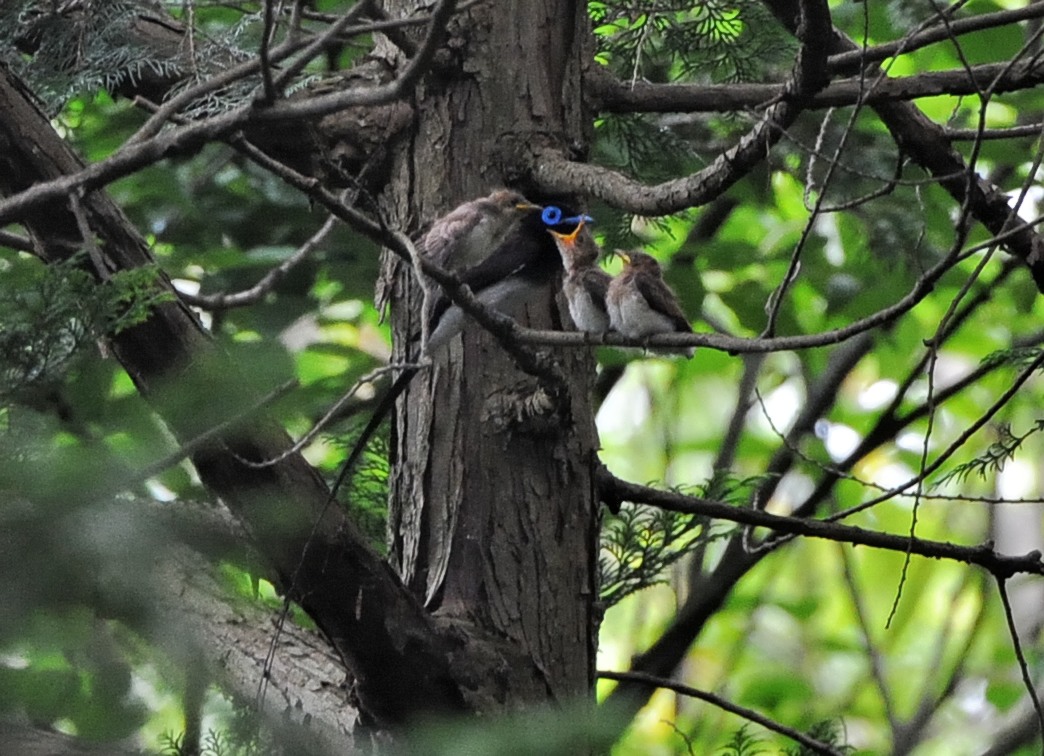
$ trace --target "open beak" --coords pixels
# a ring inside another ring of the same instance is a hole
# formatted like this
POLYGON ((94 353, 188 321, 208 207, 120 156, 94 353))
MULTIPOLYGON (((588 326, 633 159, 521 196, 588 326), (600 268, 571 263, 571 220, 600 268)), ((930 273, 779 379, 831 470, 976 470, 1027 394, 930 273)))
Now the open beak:
POLYGON ((585 220, 586 216, 581 216, 578 224, 574 230, 569 234, 563 237, 568 242, 571 244, 575 244, 579 234, 585 225, 585 220))
POLYGON ((581 218, 577 226, 570 234, 564 234, 551 230, 550 233, 571 247, 575 245, 579 234, 585 225, 585 221, 581 218))

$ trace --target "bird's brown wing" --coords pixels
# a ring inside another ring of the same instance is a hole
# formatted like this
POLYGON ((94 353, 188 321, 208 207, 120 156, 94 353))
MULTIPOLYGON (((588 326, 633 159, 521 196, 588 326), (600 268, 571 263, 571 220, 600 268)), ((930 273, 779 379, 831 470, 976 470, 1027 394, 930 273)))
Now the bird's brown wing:
POLYGON ((669 318, 678 331, 691 332, 692 328, 691 324, 681 308, 674 293, 662 279, 648 275, 635 275, 635 283, 638 290, 653 310, 669 318))
POLYGON ((421 240, 418 251, 441 267, 448 267, 455 243, 467 236, 483 216, 471 203, 465 203, 438 220, 434 224, 421 240))
MULTIPOLYGON (((517 228, 495 251, 479 264, 459 274, 461 282, 468 285, 474 295, 479 295, 485 289, 513 276, 532 278, 550 277, 561 265, 550 236, 543 234, 534 234, 526 228, 517 228)), ((453 304, 441 290, 435 300, 428 319, 433 330, 442 316, 453 304)))
POLYGON ((602 310, 606 310, 606 297, 612 277, 600 268, 596 267, 590 267, 583 270, 580 276, 580 282, 583 288, 591 297, 593 301, 600 304, 602 310))

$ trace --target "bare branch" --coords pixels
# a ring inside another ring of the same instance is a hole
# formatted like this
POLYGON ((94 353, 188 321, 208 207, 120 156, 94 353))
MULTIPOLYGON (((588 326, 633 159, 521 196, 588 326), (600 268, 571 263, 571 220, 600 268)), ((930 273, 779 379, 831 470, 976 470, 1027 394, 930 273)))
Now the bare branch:
POLYGON ((618 672, 598 670, 596 674, 601 679, 632 682, 645 684, 652 688, 664 688, 709 703, 725 711, 739 716, 793 740, 816 753, 831 756, 842 756, 843 752, 827 744, 808 736, 797 730, 777 722, 751 709, 733 703, 715 694, 704 691, 661 677, 639 672, 618 672))
POLYGON ((263 26, 258 54, 261 71, 263 87, 263 104, 268 105, 275 101, 277 94, 272 75, 272 63, 270 59, 270 47, 275 31, 275 21, 274 0, 263 0, 263 26))
POLYGON ((894 742, 901 723, 896 715, 894 697, 886 679, 882 657, 871 634, 870 623, 866 607, 858 585, 852 558, 848 549, 838 543, 837 552, 842 564, 842 578, 854 611, 856 622, 867 657, 871 677, 878 692, 894 742))
POLYGON ((1019 138, 1037 138, 1044 129, 1044 121, 1014 127, 991 129, 944 128, 944 134, 952 140, 1005 140, 1019 138))
MULTIPOLYGON (((1018 223, 1006 196, 998 187, 970 172, 966 161, 949 144, 942 129, 911 104, 903 102, 883 102, 873 104, 873 108, 895 140, 914 161, 938 179, 941 186, 963 206, 967 207, 972 217, 994 234, 1005 233, 1018 223)), ((1028 266, 1039 290, 1044 291, 1044 240, 1030 228, 1009 237, 1005 245, 1008 251, 1028 266)), ((792 20, 795 15, 796 0, 762 0, 772 12, 793 34, 796 30, 792 20)), ((836 52, 860 51, 860 46, 836 30, 831 41, 836 52)), ((1035 68, 1032 59, 1029 63, 1011 64, 1010 71, 1026 67, 1035 68)), ((984 88, 995 93, 994 84, 984 88)))
MULTIPOLYGON (((375 369, 357 379, 309 429, 293 445, 282 452, 276 457, 259 461, 239 460, 245 465, 259 469, 271 466, 304 449, 326 426, 330 421, 336 417, 352 397, 356 395, 362 387, 370 384, 380 377, 391 372, 402 371, 416 372, 422 366, 413 364, 390 364, 375 369)), ((358 444, 365 445, 368 438, 359 440, 358 444)), ((331 490, 331 496, 335 495, 337 491, 331 490)))
POLYGON ((844 69, 870 62, 880 62, 897 54, 908 53, 937 42, 950 40, 960 35, 1044 17, 1044 6, 1032 2, 1024 7, 978 15, 963 19, 946 21, 908 35, 899 40, 853 51, 831 55, 828 60, 828 64, 832 70, 844 69))
MULTIPOLYGON (((165 123, 171 119, 184 106, 205 94, 216 90, 238 80, 257 73, 263 67, 263 61, 259 58, 252 59, 204 79, 197 84, 182 91, 164 103, 137 131, 125 144, 141 142, 157 134, 165 123)), ((313 40, 300 39, 288 41, 270 52, 269 63, 277 63, 298 51, 302 51, 298 60, 290 67, 298 71, 320 52, 330 37, 339 33, 358 34, 367 32, 367 27, 351 28, 347 26, 364 13, 369 2, 359 3, 337 19, 324 34, 313 40)), ((191 18, 187 33, 192 34, 194 29, 191 18)), ((281 76, 279 80, 281 86, 287 82, 281 76)))
MULTIPOLYGON (((900 726, 893 740, 894 753, 900 756, 910 752, 923 737, 927 725, 942 706, 952 695, 963 678, 963 673, 966 663, 971 657, 971 650, 985 626, 987 600, 984 596, 985 575, 966 572, 952 594, 954 604, 961 593, 972 580, 979 585, 974 619, 961 644, 961 651, 955 655, 956 661, 943 679, 943 683, 936 692, 925 686, 921 699, 912 716, 900 726)), ((931 663, 927 668, 936 671, 942 678, 944 659, 949 641, 963 624, 954 613, 947 617, 943 630, 934 645, 935 649, 931 663)))
POLYGON ((545 331, 518 328, 517 339, 523 343, 578 347, 595 345, 620 346, 637 348, 694 346, 710 348, 734 354, 806 349, 842 343, 858 335, 889 324, 913 307, 930 293, 935 283, 957 261, 948 257, 940 261, 917 280, 909 293, 892 305, 842 328, 816 334, 748 339, 719 334, 702 333, 688 334, 666 334, 654 336, 642 341, 633 340, 614 332, 599 334, 581 332, 545 331))
POLYGON ((21 251, 36 254, 36 249, 29 238, 10 232, 0 230, 0 246, 2 246, 21 251))
MULTIPOLYGON (((931 464, 922 464, 918 473, 910 479, 867 501, 829 516, 826 521, 834 522, 845 518, 888 500, 912 487, 920 486, 929 475, 937 470, 1015 396, 1022 387, 1044 364, 1044 353, 1042 353, 1019 373, 1008 388, 984 412, 981 416, 961 431, 950 445, 933 460, 931 464)), ((924 406, 929 417, 935 404, 934 399, 924 406)))
POLYGON ((998 593, 1001 599, 1008 627, 1011 637, 1013 649, 1028 693, 1037 716, 1037 721, 1039 728, 1039 732, 1044 733, 1044 710, 1041 705, 1021 644, 1006 586, 1006 578, 1002 576, 997 576, 998 593))
MULTIPOLYGON (((805 103, 806 110, 910 100, 943 95, 959 96, 979 93, 985 84, 997 80, 993 91, 999 93, 1019 91, 1036 87, 1044 80, 1044 65, 1031 61, 1012 66, 1008 63, 981 64, 965 70, 933 71, 904 77, 884 78, 867 88, 866 78, 845 79, 832 82, 805 103)), ((731 112, 757 110, 783 95, 785 84, 737 84, 719 85, 630 83, 617 80, 603 72, 599 71, 589 77, 597 108, 602 112, 625 113, 731 112)))
POLYGON ((231 418, 207 430, 179 446, 177 450, 161 459, 142 468, 132 480, 120 482, 123 488, 132 488, 189 458, 205 446, 219 440, 223 435, 256 417, 256 415, 273 402, 287 393, 298 384, 294 380, 281 385, 254 403, 251 407, 231 418))
POLYGON ((190 305, 209 310, 222 310, 251 305, 256 303, 273 289, 295 267, 307 258, 322 242, 334 227, 337 219, 332 214, 317 231, 288 258, 265 274, 254 286, 234 293, 220 293, 204 295, 194 295, 179 291, 179 296, 190 305))
POLYGON ((598 198, 626 211, 649 216, 662 215, 705 204, 744 176, 765 157, 784 131, 795 121, 809 99, 827 84, 825 62, 832 34, 828 4, 823 0, 801 0, 802 44, 791 76, 761 119, 731 148, 717 158, 711 165, 692 175, 649 186, 606 168, 568 161, 554 150, 537 148, 529 161, 529 169, 536 184, 547 193, 582 194, 598 198))
POLYGON ((388 84, 367 89, 363 91, 387 90, 386 99, 374 101, 371 94, 368 102, 359 102, 357 90, 351 90, 312 97, 298 101, 278 103, 257 113, 257 122, 280 121, 318 117, 359 105, 377 104, 400 98, 410 91, 424 73, 444 35, 446 24, 454 12, 455 0, 440 0, 432 14, 428 33, 416 54, 396 80, 388 84))
POLYGON ((615 477, 603 467, 598 470, 596 476, 600 490, 617 500, 648 504, 671 511, 721 519, 749 526, 767 528, 778 532, 870 547, 936 559, 946 559, 982 567, 1001 579, 1020 573, 1044 575, 1044 562, 1039 551, 1032 551, 1019 557, 996 553, 989 544, 966 546, 874 531, 827 521, 770 514, 762 510, 736 506, 669 491, 663 491, 623 481, 615 477))

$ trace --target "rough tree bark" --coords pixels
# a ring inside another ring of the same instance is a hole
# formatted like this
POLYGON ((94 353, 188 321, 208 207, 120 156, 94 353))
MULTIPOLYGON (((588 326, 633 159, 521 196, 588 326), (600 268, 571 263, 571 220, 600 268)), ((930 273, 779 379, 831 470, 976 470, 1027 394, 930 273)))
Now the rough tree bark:
MULTIPOLYGON (((596 626, 592 613, 596 594, 596 507, 592 474, 596 445, 589 393, 594 367, 589 353, 563 350, 554 355, 571 382, 567 413, 550 421, 519 418, 539 403, 535 380, 521 373, 487 333, 471 328, 436 357, 434 369, 420 373, 399 403, 395 428, 391 523, 393 553, 405 580, 443 616, 471 621, 481 631, 507 638, 527 660, 521 667, 496 670, 506 684, 531 702, 591 696, 596 626)), ((458 203, 513 180, 504 170, 513 163, 515 145, 544 141, 562 147, 585 144, 590 120, 584 119, 580 71, 591 61, 590 32, 583 4, 557 0, 549 2, 480 4, 469 10, 450 40, 449 49, 463 49, 464 66, 454 66, 427 80, 417 93, 415 125, 401 151, 386 200, 391 215, 404 223, 409 218, 431 219, 458 203)), ((397 360, 414 359, 408 338, 418 332, 421 295, 407 267, 388 260, 396 277, 393 313, 397 360)), ((525 321, 536 327, 561 327, 561 313, 550 292, 527 306, 525 321)))

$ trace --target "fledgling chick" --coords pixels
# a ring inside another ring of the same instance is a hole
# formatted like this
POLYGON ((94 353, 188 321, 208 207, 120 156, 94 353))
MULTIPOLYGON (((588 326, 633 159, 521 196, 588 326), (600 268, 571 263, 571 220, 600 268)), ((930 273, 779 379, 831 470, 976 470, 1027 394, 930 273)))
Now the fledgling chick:
MULTIPOLYGON (((645 339, 653 335, 667 333, 692 333, 692 327, 681 308, 674 293, 663 279, 661 267, 656 259, 642 252, 620 253, 625 263, 624 269, 610 282, 606 298, 611 328, 632 339, 645 339)), ((671 351, 682 351, 690 358, 695 350, 690 347, 671 351)))
POLYGON ((585 224, 582 220, 572 233, 566 234, 549 229, 560 255, 565 272, 563 290, 571 317, 577 330, 593 333, 604 333, 611 328, 606 302, 607 291, 612 277, 597 265, 600 250, 590 233, 585 231, 585 224))
POLYGON ((543 208, 530 202, 518 192, 501 188, 486 196, 463 203, 445 215, 436 220, 421 240, 418 248, 421 254, 447 271, 458 272, 478 265, 505 241, 520 220, 528 214, 540 212, 543 208))

